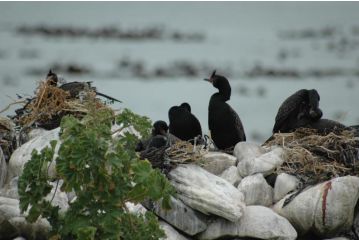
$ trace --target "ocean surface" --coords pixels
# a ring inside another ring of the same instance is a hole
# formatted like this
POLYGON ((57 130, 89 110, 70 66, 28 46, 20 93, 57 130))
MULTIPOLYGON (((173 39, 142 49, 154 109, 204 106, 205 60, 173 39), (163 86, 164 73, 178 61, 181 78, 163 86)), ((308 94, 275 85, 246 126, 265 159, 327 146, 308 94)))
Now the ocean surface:
MULTIPOLYGON (((48 70, 52 68, 66 81, 92 81, 98 91, 122 100, 123 104, 113 104, 116 109, 127 107, 140 114, 149 116, 153 121, 161 119, 168 122, 168 108, 186 101, 191 105, 193 113, 199 118, 204 132, 208 132, 208 99, 217 90, 203 80, 216 68, 217 73, 228 77, 232 87, 232 97, 228 103, 235 109, 241 118, 249 141, 261 142, 270 136, 278 108, 285 99, 299 89, 317 89, 321 97, 320 106, 326 118, 337 120, 347 125, 359 124, 359 3, 355 2, 0 2, 0 111, 17 98, 17 94, 31 97, 40 80, 44 79, 48 70), (113 34, 113 29, 119 31, 118 35, 113 34)), ((0 115, 12 114, 16 105, 0 115)))

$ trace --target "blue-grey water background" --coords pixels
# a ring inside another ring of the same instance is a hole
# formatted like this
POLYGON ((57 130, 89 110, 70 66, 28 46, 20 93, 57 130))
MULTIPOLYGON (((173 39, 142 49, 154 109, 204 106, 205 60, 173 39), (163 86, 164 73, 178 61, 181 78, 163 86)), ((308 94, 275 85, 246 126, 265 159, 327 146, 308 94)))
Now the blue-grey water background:
MULTIPOLYGON (((353 2, 0 2, 0 110, 16 99, 16 94, 32 95, 39 81, 44 78, 50 67, 74 64, 88 70, 83 73, 75 73, 68 71, 56 71, 65 81, 92 81, 99 91, 123 100, 123 104, 115 104, 114 108, 127 107, 154 120, 162 119, 168 121, 168 109, 185 101, 191 104, 193 112, 201 121, 204 132, 208 131, 207 119, 209 98, 216 90, 202 79, 209 76, 212 69, 228 77, 232 86, 232 97, 229 103, 237 112, 241 118, 249 141, 260 142, 270 136, 277 110, 285 98, 301 88, 317 89, 321 96, 320 106, 324 113, 323 117, 338 120, 348 125, 359 124, 358 94, 359 84, 359 3, 353 2), (140 32, 149 29, 161 29, 161 38, 117 38, 95 37, 47 36, 39 34, 23 34, 19 29, 39 26, 94 30, 109 27, 140 32), (188 66, 194 66, 195 74, 187 74, 188 66), (178 67, 178 63, 184 63, 185 69, 178 67)), ((14 107, 2 114, 12 114, 14 107)))

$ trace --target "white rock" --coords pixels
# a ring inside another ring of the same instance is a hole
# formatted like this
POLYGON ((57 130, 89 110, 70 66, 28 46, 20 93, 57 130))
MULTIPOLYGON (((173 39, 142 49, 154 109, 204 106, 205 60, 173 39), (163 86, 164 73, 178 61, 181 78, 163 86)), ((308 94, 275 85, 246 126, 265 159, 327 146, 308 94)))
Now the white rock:
POLYGON ((260 239, 283 240, 293 240, 297 238, 297 234, 295 230, 285 218, 280 216, 268 208, 261 206, 247 206, 242 217, 237 223, 230 222, 224 219, 219 218, 209 225, 206 231, 199 235, 199 240, 207 240, 218 239, 222 237, 246 237, 260 239))
POLYGON ((187 206, 181 201, 175 198, 171 197, 170 201, 171 209, 165 210, 161 208, 161 202, 153 203, 153 207, 151 207, 155 214, 165 221, 188 235, 193 236, 200 232, 204 231, 207 227, 207 216, 199 212, 194 210, 187 206))
POLYGON ((236 166, 230 166, 230 167, 221 173, 220 177, 226 180, 232 184, 232 185, 237 186, 242 179, 236 166))
POLYGON ((19 204, 19 200, 11 198, 4 197, 0 197, 0 206, 2 205, 6 205, 17 206, 18 208, 19 204))
POLYGON ((283 152, 282 148, 277 147, 279 148, 275 148, 267 153, 265 153, 259 156, 254 158, 255 159, 245 158, 239 162, 237 166, 239 170, 240 176, 244 177, 258 173, 262 173, 264 176, 268 176, 269 174, 273 173, 276 168, 282 164, 284 160, 283 160, 282 156, 283 152))
POLYGON ((283 198, 284 197, 290 192, 295 190, 297 187, 299 183, 299 181, 295 176, 284 173, 282 173, 277 176, 274 188, 274 202, 276 202, 283 198))
POLYGON ((338 233, 348 230, 353 225, 354 211, 359 195, 359 177, 347 176, 333 179, 310 188, 301 193, 297 196, 288 204, 284 207, 282 207, 286 198, 284 198, 274 205, 273 209, 279 214, 288 219, 296 229, 300 235, 303 235, 309 231, 312 231, 321 237, 329 237, 334 236, 338 233))
POLYGON ((9 222, 19 230, 21 236, 25 237, 27 239, 47 239, 49 231, 51 230, 51 227, 49 223, 46 219, 39 219, 35 222, 34 223, 30 223, 26 221, 25 217, 14 217, 9 220, 9 222))
POLYGON ((0 188, 0 196, 10 198, 19 199, 18 190, 18 177, 13 177, 15 178, 11 179, 9 183, 5 185, 1 190, 0 188))
POLYGON ((244 142, 238 142, 235 146, 234 150, 233 155, 237 158, 238 162, 245 161, 250 161, 257 157, 267 152, 264 148, 254 143, 244 142))
POLYGON ((161 227, 164 231, 166 235, 166 237, 161 239, 162 240, 188 240, 187 238, 183 236, 171 226, 165 222, 163 221, 159 221, 160 229, 161 227))
POLYGON ((141 204, 135 204, 131 202, 126 202, 125 204, 130 213, 132 213, 138 215, 144 215, 147 211, 146 207, 145 209, 141 204))
POLYGON ((227 181, 208 172, 197 165, 188 164, 186 165, 180 165, 169 173, 169 175, 171 182, 178 192, 177 196, 187 205, 205 214, 214 214, 234 222, 239 220, 243 213, 245 207, 243 194, 227 181))
POLYGON ((57 182, 51 182, 50 185, 52 185, 52 189, 50 193, 45 197, 45 200, 50 201, 52 206, 57 206, 60 208, 59 213, 63 214, 68 210, 69 206, 68 202, 69 202, 68 198, 66 193, 61 191, 60 189, 63 183, 63 180, 60 180, 58 185, 56 189, 57 182))
POLYGON ((0 187, 1 189, 4 185, 6 180, 7 174, 7 165, 4 154, 3 153, 1 146, 0 147, 0 187))
MULTIPOLYGON (((50 141, 55 140, 59 140, 59 134, 60 128, 56 128, 56 129, 49 131, 44 132, 42 135, 38 136, 31 140, 26 143, 14 151, 10 159, 8 169, 8 174, 7 181, 10 181, 13 177, 20 176, 22 172, 24 166, 26 162, 28 162, 31 158, 31 152, 35 149, 39 152, 46 146, 50 146, 50 141)), ((55 164, 51 164, 49 171, 49 176, 54 178, 56 175, 55 164)), ((60 145, 61 144, 57 144, 57 151, 60 145)), ((55 152, 54 159, 57 157, 55 152)))
POLYGON ((238 189, 244 194, 245 198, 245 202, 247 206, 250 205, 257 205, 268 206, 272 205, 273 201, 273 190, 271 186, 270 187, 261 173, 259 173, 254 175, 248 176, 242 179, 242 180, 238 186, 238 189))
POLYGON ((124 137, 125 133, 129 133, 134 135, 140 139, 141 139, 141 134, 132 126, 127 127, 122 129, 123 125, 124 124, 117 125, 119 124, 115 124, 111 126, 112 138, 116 139, 120 139, 120 138, 124 137))
POLYGON ((19 206, 19 201, 15 199, 0 197, 0 222, 2 222, 4 220, 8 220, 14 217, 18 217, 21 216, 19 206))
POLYGON ((47 239, 47 234, 50 230, 50 226, 47 220, 43 219, 40 219, 34 223, 28 223, 25 218, 20 212, 19 205, 19 200, 10 198, 0 197, 0 222, 7 220, 17 231, 20 235, 28 239, 47 239))
POLYGON ((219 175, 225 170, 232 166, 235 166, 237 161, 236 157, 233 156, 225 153, 217 152, 210 152, 206 154, 205 154, 201 162, 201 167, 208 171, 208 172, 212 173, 216 175, 219 175))
POLYGON ((28 139, 30 140, 42 135, 47 134, 45 133, 49 131, 42 128, 34 128, 36 129, 32 129, 28 134, 28 139))

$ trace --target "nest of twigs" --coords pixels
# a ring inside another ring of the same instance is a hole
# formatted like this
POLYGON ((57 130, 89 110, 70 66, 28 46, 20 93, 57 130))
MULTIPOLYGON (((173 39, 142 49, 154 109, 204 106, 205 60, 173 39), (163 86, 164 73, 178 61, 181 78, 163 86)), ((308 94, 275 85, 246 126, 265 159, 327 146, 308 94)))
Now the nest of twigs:
POLYGON ((97 108, 108 107, 96 98, 96 93, 89 89, 84 95, 83 99, 71 98, 69 93, 56 86, 50 85, 46 81, 42 81, 36 91, 36 95, 28 104, 24 106, 24 115, 19 116, 18 123, 21 126, 30 126, 35 123, 42 127, 51 129, 58 126, 63 116, 71 114, 79 118, 83 117, 89 110, 88 106, 89 102, 97 108))
POLYGON ((301 128, 291 133, 282 133, 274 134, 273 138, 270 142, 266 143, 266 146, 280 145, 284 150, 284 163, 277 169, 277 173, 283 172, 294 175, 300 179, 303 184, 313 184, 331 179, 330 178, 348 175, 358 175, 359 171, 358 150, 359 146, 359 142, 352 131, 344 130, 334 130, 328 134, 320 133, 313 129, 301 128))
POLYGON ((160 169, 163 173, 167 174, 171 170, 179 164, 183 164, 194 163, 200 165, 204 154, 208 152, 208 150, 204 150, 203 145, 199 145, 193 146, 190 142, 184 141, 178 141, 170 146, 166 146, 159 148, 152 148, 142 151, 140 154, 141 159, 148 159, 151 163, 154 168, 160 169))

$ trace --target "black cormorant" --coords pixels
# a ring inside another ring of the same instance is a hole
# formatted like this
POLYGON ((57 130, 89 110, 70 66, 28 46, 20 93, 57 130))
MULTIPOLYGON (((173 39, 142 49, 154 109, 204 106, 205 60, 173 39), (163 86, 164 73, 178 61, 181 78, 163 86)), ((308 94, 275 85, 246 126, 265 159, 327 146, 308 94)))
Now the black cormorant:
MULTIPOLYGON (((79 92, 92 90, 93 91, 98 95, 106 98, 113 101, 122 102, 110 96, 104 94, 97 91, 96 88, 91 86, 91 82, 78 82, 74 81, 76 82, 71 82, 62 84, 62 85, 58 87, 65 91, 69 92, 70 96, 70 98, 78 98, 80 93, 79 92)), ((52 72, 51 68, 46 76, 46 80, 49 85, 57 86, 58 82, 58 77, 56 73, 52 72)))
POLYGON ((169 132, 180 139, 185 141, 189 141, 192 143, 196 137, 202 136, 202 131, 201 126, 199 121, 191 112, 191 106, 187 103, 183 103, 179 106, 174 106, 170 108, 168 113, 169 119, 169 132))
POLYGON ((305 89, 301 89, 286 99, 282 104, 279 109, 275 119, 275 124, 273 128, 273 133, 282 132, 288 132, 292 131, 296 128, 302 127, 312 122, 319 120, 322 116, 322 112, 319 107, 320 97, 318 93, 315 89, 309 90, 305 89))
POLYGON ((350 130, 350 126, 349 128, 346 126, 336 121, 327 119, 319 119, 319 120, 308 123, 305 127, 314 129, 318 130, 319 133, 328 134, 328 133, 333 131, 334 130, 350 130))
POLYGON ((227 149, 235 146, 238 142, 242 141, 246 141, 246 138, 242 123, 237 113, 232 109, 230 105, 225 102, 230 99, 231 93, 231 89, 230 85, 228 81, 225 77, 219 75, 215 75, 216 71, 214 71, 209 79, 203 79, 213 84, 212 85, 220 91, 211 96, 209 104, 208 113, 208 119, 209 129, 211 133, 211 136, 216 146, 220 149, 227 149))
POLYGON ((154 123, 153 126, 152 130, 151 137, 145 140, 139 142, 136 147, 135 151, 139 152, 140 151, 147 150, 151 148, 159 148, 165 146, 169 146, 179 140, 178 138, 169 133, 168 132, 168 128, 169 130, 167 123, 164 121, 159 120, 154 123))

